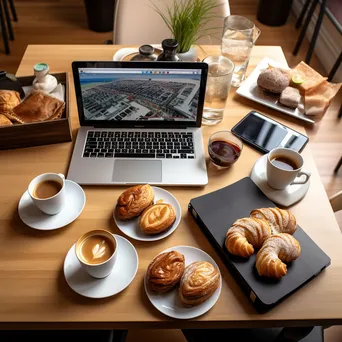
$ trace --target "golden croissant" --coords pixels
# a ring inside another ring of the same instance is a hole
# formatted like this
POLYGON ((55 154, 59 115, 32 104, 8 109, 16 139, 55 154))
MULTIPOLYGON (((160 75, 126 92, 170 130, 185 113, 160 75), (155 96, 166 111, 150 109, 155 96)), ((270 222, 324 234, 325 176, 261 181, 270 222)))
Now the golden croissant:
POLYGON ((179 296, 184 305, 189 307, 198 305, 204 302, 209 299, 220 285, 220 274, 217 268, 212 265, 211 263, 203 261, 198 261, 192 263, 185 268, 184 272, 180 281, 179 296))
POLYGON ((132 219, 138 216, 149 206, 153 203, 154 198, 154 194, 153 190, 151 186, 147 184, 143 185, 138 185, 127 189, 119 196, 115 210, 115 214, 116 218, 123 220, 127 220, 132 219))
POLYGON ((155 257, 153 261, 150 264, 147 271, 147 282, 152 291, 159 293, 163 293, 167 292, 173 288, 177 285, 180 279, 183 274, 185 266, 185 260, 183 255, 175 251, 168 252, 162 253, 155 257))
POLYGON ((259 208, 261 209, 256 209, 251 212, 250 216, 253 217, 266 220, 269 224, 272 230, 272 234, 283 233, 287 233, 292 235, 297 229, 296 218, 292 213, 287 210, 283 210, 278 208, 259 208))
POLYGON ((265 241, 262 247, 257 254, 256 259, 256 267, 258 272, 260 276, 264 276, 279 279, 284 276, 287 272, 287 265, 283 262, 290 262, 295 260, 299 257, 301 252, 301 248, 299 243, 292 235, 285 233, 282 233, 273 235, 265 241))
POLYGON ((226 236, 225 245, 229 252, 235 255, 247 258, 254 253, 254 248, 259 249, 267 238, 271 236, 271 229, 268 223, 264 220, 256 218, 243 218, 234 222, 232 226, 228 231, 226 236))

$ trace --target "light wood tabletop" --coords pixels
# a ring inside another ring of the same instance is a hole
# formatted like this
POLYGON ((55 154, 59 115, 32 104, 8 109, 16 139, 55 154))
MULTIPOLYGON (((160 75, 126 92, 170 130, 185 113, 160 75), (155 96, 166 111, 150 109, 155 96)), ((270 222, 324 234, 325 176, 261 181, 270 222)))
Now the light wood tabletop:
MULTIPOLYGON (((308 234, 331 258, 331 265, 313 280, 270 311, 259 315, 224 265, 187 210, 188 203, 193 198, 213 191, 233 183, 244 177, 248 176, 254 163, 262 155, 245 144, 240 160, 230 169, 218 171, 208 162, 209 184, 202 188, 167 187, 169 191, 179 200, 182 208, 182 220, 176 231, 165 239, 153 242, 143 242, 130 240, 136 248, 139 256, 139 267, 136 277, 128 288, 118 295, 103 300, 93 300, 82 297, 71 290, 64 279, 63 264, 67 251, 83 233, 96 228, 106 229, 114 233, 122 235, 112 219, 112 212, 118 196, 125 188, 112 186, 83 186, 87 199, 84 210, 76 221, 61 229, 47 232, 31 229, 21 222, 17 212, 18 202, 30 182, 36 175, 47 172, 67 173, 73 146, 73 142, 53 145, 5 151, 0 153, 0 328, 121 328, 144 327, 163 328, 295 326, 342 324, 342 237, 313 160, 309 144, 302 153, 305 160, 305 169, 312 170, 311 185, 305 198, 291 208, 299 224, 308 234), (171 319, 158 312, 147 299, 143 286, 143 277, 149 262, 161 251, 174 245, 188 245, 198 247, 210 254, 219 265, 223 280, 221 296, 215 306, 207 313, 197 319, 185 321, 171 319)), ((45 62, 49 64, 51 72, 69 72, 71 85, 71 110, 74 139, 79 124, 70 62, 77 60, 111 60, 119 46, 101 45, 29 45, 16 75, 32 75, 34 63, 45 62)), ((305 134, 305 128, 301 122, 240 97, 232 90, 229 96, 224 119, 218 126, 202 128, 205 147, 212 132, 224 129, 229 129, 251 110, 255 109, 280 121, 305 134)), ((279 61, 286 61, 280 47, 255 46, 252 52, 248 73, 266 56, 279 61)), ((207 55, 219 55, 219 47, 205 46, 204 50, 207 55)))

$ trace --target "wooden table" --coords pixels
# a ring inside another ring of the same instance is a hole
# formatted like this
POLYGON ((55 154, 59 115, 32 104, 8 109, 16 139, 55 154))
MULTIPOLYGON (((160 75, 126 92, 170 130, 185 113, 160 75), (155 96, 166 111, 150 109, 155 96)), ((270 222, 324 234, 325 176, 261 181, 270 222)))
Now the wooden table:
MULTIPOLYGON (((54 231, 44 232, 31 229, 21 222, 17 212, 18 201, 33 177, 44 172, 67 172, 73 146, 72 142, 53 145, 0 152, 0 328, 109 328, 156 327, 160 328, 255 327, 342 324, 342 237, 313 160, 309 144, 302 153, 305 160, 305 168, 312 171, 311 186, 304 200, 291 208, 301 226, 322 249, 331 257, 332 263, 322 274, 266 314, 258 314, 223 264, 188 212, 187 207, 190 199, 226 186, 248 175, 254 163, 260 154, 246 145, 238 162, 229 170, 218 171, 208 162, 209 184, 203 188, 186 188, 176 187, 168 188, 180 201, 183 211, 181 225, 169 238, 150 243, 133 241, 139 256, 139 268, 133 283, 120 294, 104 300, 91 300, 77 295, 66 284, 62 269, 66 253, 81 234, 95 228, 107 229, 117 234, 121 234, 112 219, 112 210, 117 198, 123 189, 119 187, 84 186, 87 199, 85 209, 77 220, 65 228, 54 231), (185 321, 170 319, 157 311, 148 300, 143 289, 143 276, 148 265, 154 256, 165 248, 179 244, 199 247, 211 255, 219 265, 223 279, 222 293, 216 305, 206 314, 195 320, 185 321)), ((70 63, 75 60, 111 60, 118 46, 101 45, 95 46, 67 45, 45 46, 33 45, 28 47, 16 75, 31 75, 34 63, 47 62, 52 72, 70 71, 71 85, 71 112, 74 137, 79 126, 70 63)), ((240 97, 232 90, 229 97, 224 120, 216 127, 202 127, 205 145, 211 133, 221 129, 229 129, 251 109, 255 109, 287 124, 305 134, 303 123, 240 97)), ((255 46, 253 50, 248 72, 265 56, 281 61, 285 60, 281 47, 267 47, 255 46)), ((203 47, 208 55, 219 54, 219 47, 203 47)))

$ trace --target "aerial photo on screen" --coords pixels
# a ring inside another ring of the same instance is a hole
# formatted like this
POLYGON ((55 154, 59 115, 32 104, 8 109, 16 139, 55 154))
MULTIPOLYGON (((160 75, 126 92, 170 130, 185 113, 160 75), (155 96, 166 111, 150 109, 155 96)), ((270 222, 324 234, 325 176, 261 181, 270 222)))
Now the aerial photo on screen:
POLYGON ((142 73, 121 73, 117 73, 112 71, 107 73, 87 72, 85 68, 79 72, 85 120, 148 121, 146 120, 187 121, 196 121, 201 74, 194 72, 190 72, 186 74, 169 74, 168 71, 145 71, 142 73))

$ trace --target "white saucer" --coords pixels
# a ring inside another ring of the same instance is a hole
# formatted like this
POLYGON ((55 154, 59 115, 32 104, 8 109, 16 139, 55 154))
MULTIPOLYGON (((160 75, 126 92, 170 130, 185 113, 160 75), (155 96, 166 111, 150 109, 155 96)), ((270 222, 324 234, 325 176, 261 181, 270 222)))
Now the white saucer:
POLYGON ((257 160, 251 172, 250 177, 253 181, 266 196, 272 201, 285 207, 287 207, 297 202, 303 198, 307 192, 309 188, 310 184, 310 179, 306 184, 292 185, 287 186, 284 190, 276 190, 270 187, 267 182, 266 172, 267 154, 257 160))
POLYGON ((113 211, 113 216, 116 224, 121 231, 126 235, 134 239, 142 241, 154 241, 162 239, 168 236, 174 232, 178 226, 180 222, 182 213, 180 204, 174 196, 169 192, 161 188, 157 187, 152 187, 154 192, 154 203, 161 199, 163 200, 163 203, 171 204, 175 210, 176 214, 176 219, 174 223, 171 228, 159 234, 153 235, 147 235, 142 232, 139 226, 139 217, 132 220, 127 221, 119 220, 115 217, 115 213, 113 211))
POLYGON ((75 220, 81 213, 84 207, 86 200, 85 194, 82 188, 76 183, 69 180, 65 180, 67 198, 67 202, 61 212, 55 215, 47 215, 40 211, 34 204, 27 190, 21 198, 18 207, 18 212, 21 219, 26 225, 32 228, 40 230, 54 230, 66 226, 75 220))
MULTIPOLYGON (((178 286, 168 293, 162 294, 157 294, 153 292, 148 288, 146 280, 146 272, 145 274, 144 285, 147 296, 156 309, 168 316, 179 319, 191 319, 199 316, 210 310, 215 304, 220 296, 222 285, 222 278, 220 272, 220 284, 218 288, 208 300, 201 304, 190 308, 183 305, 178 294, 178 286)), ((196 261, 206 261, 211 263, 220 271, 214 260, 205 252, 197 248, 189 246, 175 246, 167 249, 160 253, 171 251, 176 251, 184 255, 185 259, 185 264, 186 266, 196 261)))
POLYGON ((92 277, 82 268, 80 263, 77 258, 75 251, 75 243, 69 250, 65 259, 64 266, 64 275, 68 284, 76 293, 89 298, 104 298, 112 296, 124 290, 133 280, 136 274, 139 264, 138 255, 133 245, 126 239, 118 235, 113 234, 117 241, 117 258, 113 270, 106 278, 98 279, 92 277))

